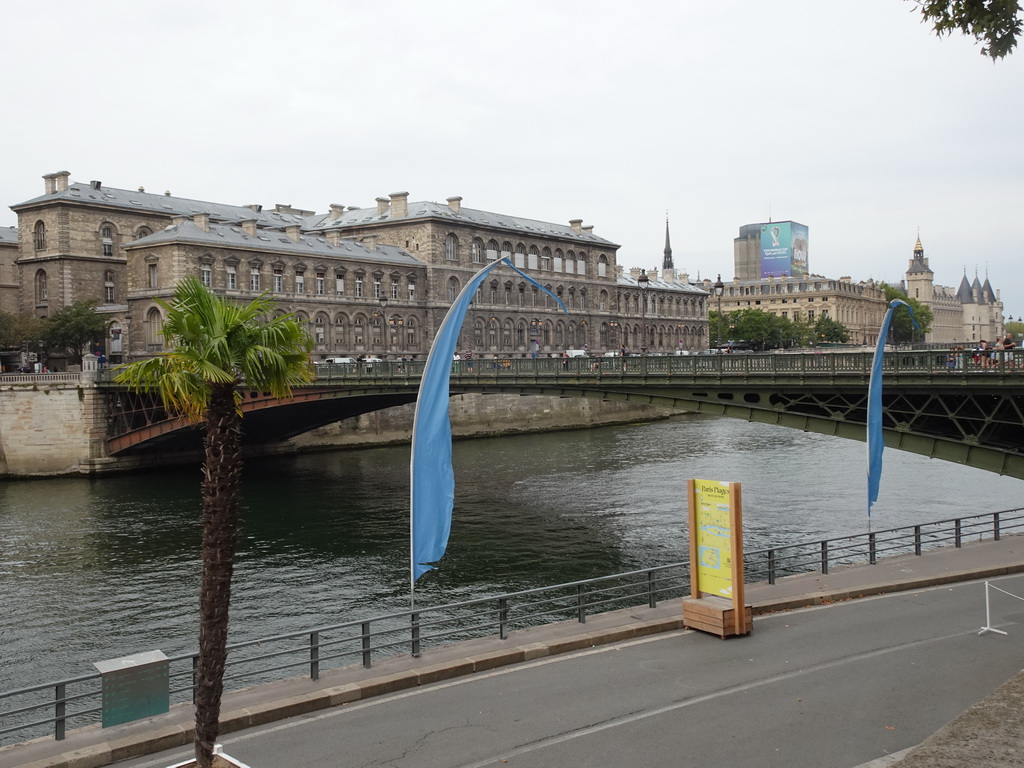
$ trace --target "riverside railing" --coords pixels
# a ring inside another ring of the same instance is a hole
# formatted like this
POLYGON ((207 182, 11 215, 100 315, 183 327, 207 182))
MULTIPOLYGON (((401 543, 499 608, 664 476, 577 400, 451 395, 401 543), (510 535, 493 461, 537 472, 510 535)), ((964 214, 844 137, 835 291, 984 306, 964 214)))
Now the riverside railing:
MULTIPOLYGON (((617 377, 706 376, 710 378, 735 375, 758 376, 870 376, 873 353, 828 351, 819 353, 754 353, 628 356, 575 358, 502 356, 498 353, 452 362, 453 381, 475 381, 530 376, 588 378, 617 377)), ((910 350, 884 353, 882 370, 885 375, 913 374, 974 377, 981 374, 1024 377, 1024 350, 993 351, 991 357, 974 357, 971 352, 951 354, 940 350, 910 350)), ((400 382, 419 380, 425 365, 425 360, 388 360, 338 364, 316 363, 314 367, 318 384, 387 379, 400 382)), ((119 368, 113 367, 98 371, 97 384, 110 385, 119 368)))
MULTIPOLYGON (((854 375, 868 377, 874 354, 865 352, 829 352, 816 353, 754 353, 628 356, 577 358, 542 357, 538 358, 490 356, 452 362, 452 373, 455 380, 498 379, 525 375, 557 377, 567 375, 575 377, 692 376, 823 376, 854 375)), ((1016 377, 1024 376, 1024 350, 994 351, 991 357, 974 356, 969 352, 950 353, 940 350, 910 350, 884 353, 882 371, 889 375, 917 374, 950 376, 954 375, 999 374, 1016 377)), ((416 379, 422 374, 424 360, 315 365, 318 382, 325 383, 371 378, 401 380, 416 379)))
MULTIPOLYGON (((408 652, 417 657, 423 648, 488 636, 506 639, 512 631, 564 619, 585 623, 588 616, 611 610, 642 605, 656 607, 659 601, 680 598, 690 593, 689 563, 681 562, 596 578, 318 627, 231 644, 225 682, 226 690, 302 675, 316 681, 326 670, 355 665, 370 669, 374 661, 408 652)), ((830 568, 863 563, 874 564, 881 558, 912 553, 919 556, 929 549, 991 539, 1024 531, 1024 509, 1014 509, 745 552, 746 583, 775 583, 780 577, 816 571, 827 574, 830 568)), ((51 734, 57 741, 64 738, 68 728, 98 723, 101 711, 101 676, 98 672, 0 693, 0 745, 51 734)), ((169 657, 171 704, 191 701, 195 687, 196 653, 169 657)))

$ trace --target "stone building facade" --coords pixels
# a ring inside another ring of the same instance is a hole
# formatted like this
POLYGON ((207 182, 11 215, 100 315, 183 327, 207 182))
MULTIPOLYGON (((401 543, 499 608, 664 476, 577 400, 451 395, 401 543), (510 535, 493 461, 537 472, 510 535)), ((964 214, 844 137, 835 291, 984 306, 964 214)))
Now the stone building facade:
POLYGON ((969 281, 965 272, 958 288, 935 284, 933 272, 929 265, 919 236, 904 279, 904 287, 909 297, 916 299, 930 308, 933 314, 933 323, 925 338, 927 342, 944 344, 965 343, 973 345, 982 340, 992 343, 997 339, 1004 338, 1006 331, 1002 303, 999 293, 993 289, 987 276, 983 284, 976 274, 973 281, 969 281))
MULTIPOLYGON (((887 306, 884 291, 871 280, 855 282, 849 277, 829 278, 814 274, 797 277, 770 277, 757 280, 735 280, 724 284, 721 308, 723 313, 744 309, 758 309, 793 321, 804 320, 814 322, 821 317, 828 317, 844 325, 849 332, 851 344, 870 345, 875 343, 887 306)), ((712 308, 717 309, 717 298, 712 298, 712 308)))
POLYGON ((17 228, 13 227, 0 228, 0 312, 15 313, 19 311, 19 287, 16 263, 19 253, 19 234, 17 228))
POLYGON ((564 301, 569 313, 563 314, 552 300, 511 269, 498 267, 476 296, 463 331, 459 349, 486 356, 560 355, 565 348, 589 348, 592 354, 625 346, 660 351, 703 348, 707 338, 707 290, 676 279, 638 280, 616 264, 618 245, 596 235, 578 219, 563 225, 465 208, 457 196, 445 203, 410 202, 405 192, 379 198, 371 209, 332 204, 325 215, 280 205, 269 211, 258 205, 238 206, 108 187, 99 182, 77 183, 64 171, 44 176, 44 195, 10 207, 18 214, 18 254, 13 263, 19 310, 42 318, 80 299, 98 299, 98 311, 109 316, 109 337, 103 350, 113 362, 160 351, 162 312, 155 300, 168 298, 179 280, 193 274, 217 291, 244 299, 268 291, 282 309, 307 321, 316 345, 314 360, 340 356, 424 357, 449 305, 468 279, 489 261, 508 254, 516 266, 564 301))

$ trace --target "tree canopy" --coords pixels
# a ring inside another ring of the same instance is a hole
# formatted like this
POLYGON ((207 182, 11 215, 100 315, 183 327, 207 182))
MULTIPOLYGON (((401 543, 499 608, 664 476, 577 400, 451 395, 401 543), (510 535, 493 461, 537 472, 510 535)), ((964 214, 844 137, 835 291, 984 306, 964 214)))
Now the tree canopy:
POLYGON ((220 712, 227 655, 228 619, 237 533, 241 467, 241 386, 267 392, 276 398, 288 398, 293 387, 314 378, 308 355, 313 345, 303 324, 290 315, 274 317, 275 304, 264 295, 245 305, 212 293, 198 279, 190 276, 177 285, 172 304, 156 300, 166 314, 162 332, 171 350, 161 355, 126 365, 114 380, 136 391, 156 392, 167 408, 193 422, 202 421, 205 426, 202 495, 203 544, 200 591, 199 654, 196 666, 195 719, 195 761, 200 768, 212 767, 213 749, 220 732, 220 712))
POLYGON ((80 363, 83 355, 94 341, 102 338, 106 330, 107 318, 95 312, 96 300, 81 300, 67 306, 57 311, 46 321, 42 339, 47 350, 63 350, 73 363, 80 363))
POLYGON ((25 341, 30 342, 32 349, 36 348, 37 342, 44 341, 44 335, 46 320, 33 317, 29 315, 25 315, 0 312, 0 349, 13 349, 20 348, 25 341))
POLYGON ((915 0, 924 21, 930 24, 938 37, 958 31, 982 44, 981 54, 997 60, 1011 53, 1016 46, 1021 30, 1021 0, 915 0))
POLYGON ((760 309, 746 308, 722 314, 722 339, 718 341, 718 314, 714 311, 709 312, 710 339, 718 346, 723 346, 730 341, 748 342, 753 349, 762 350, 803 346, 813 343, 827 342, 844 343, 849 342, 849 332, 842 324, 828 317, 821 317, 815 322, 808 321, 805 316, 799 314, 792 319, 775 315, 760 309))
POLYGON ((913 320, 907 311, 898 311, 894 312, 890 329, 890 338, 893 344, 910 343, 924 340, 925 334, 931 330, 933 319, 932 310, 915 299, 909 297, 897 287, 882 282, 878 285, 884 289, 887 304, 894 299, 899 299, 910 305, 913 313, 913 320))

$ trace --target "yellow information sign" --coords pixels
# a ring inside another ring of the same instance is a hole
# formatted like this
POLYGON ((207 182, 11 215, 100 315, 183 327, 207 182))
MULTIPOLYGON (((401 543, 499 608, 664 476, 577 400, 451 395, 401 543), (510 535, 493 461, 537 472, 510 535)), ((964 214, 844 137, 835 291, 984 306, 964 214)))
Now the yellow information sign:
POLYGON ((698 567, 698 580, 700 591, 728 598, 733 598, 733 564, 734 556, 732 532, 731 493, 730 483, 714 481, 694 480, 695 527, 691 533, 696 539, 698 567))
POLYGON ((717 634, 721 637, 747 634, 751 631, 750 608, 744 601, 744 577, 741 484, 692 479, 688 483, 691 597, 683 601, 684 626, 717 634))

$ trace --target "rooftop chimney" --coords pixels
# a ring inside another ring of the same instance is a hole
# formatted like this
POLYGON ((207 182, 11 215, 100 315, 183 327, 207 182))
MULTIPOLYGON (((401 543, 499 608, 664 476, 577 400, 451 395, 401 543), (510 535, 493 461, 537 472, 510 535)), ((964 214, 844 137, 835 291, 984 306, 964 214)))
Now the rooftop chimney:
POLYGON ((340 233, 336 230, 329 230, 325 233, 327 242, 332 246, 339 246, 341 241, 340 233))
POLYGON ((251 219, 245 219, 240 222, 240 226, 245 234, 251 237, 257 237, 257 220, 253 218, 251 219))
POLYGON ((329 217, 328 221, 335 221, 343 215, 345 210, 345 205, 332 203, 329 207, 330 211, 329 217))
POLYGON ((461 205, 462 197, 457 196, 447 198, 447 202, 449 207, 453 212, 457 214, 461 212, 461 205))
POLYGON ((95 190, 100 190, 101 188, 101 181, 97 180, 94 180, 90 181, 90 186, 95 190))
POLYGON ((68 181, 70 174, 67 170, 42 176, 44 177, 46 194, 52 194, 68 190, 68 181))
POLYGON ((377 251, 377 235, 366 235, 361 238, 361 242, 371 251, 377 251))
POLYGON ((588 234, 592 234, 594 227, 593 225, 586 225, 581 227, 583 232, 588 234))
POLYGON ((376 197, 377 207, 377 212, 378 216, 382 216, 389 212, 390 203, 388 199, 383 197, 376 197))
POLYGON ((210 215, 207 211, 203 213, 197 213, 193 215, 192 220, 199 228, 205 232, 209 232, 210 215))
POLYGON ((405 218, 408 214, 408 192, 399 192, 390 194, 391 202, 392 218, 405 218))
POLYGON ((573 231, 580 233, 581 231, 582 219, 573 219, 568 222, 573 231))
POLYGON ((299 242, 300 238, 300 225, 290 225, 285 228, 285 232, 289 239, 295 242, 299 242))

